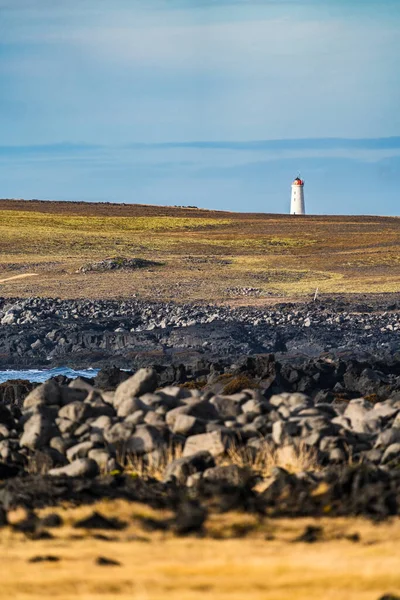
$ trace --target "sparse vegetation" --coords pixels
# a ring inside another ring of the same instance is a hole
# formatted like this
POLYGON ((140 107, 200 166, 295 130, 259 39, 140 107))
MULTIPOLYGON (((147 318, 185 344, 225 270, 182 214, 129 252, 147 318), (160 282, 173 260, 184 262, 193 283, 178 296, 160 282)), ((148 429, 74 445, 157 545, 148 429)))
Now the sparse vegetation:
POLYGON ((239 375, 234 377, 224 386, 223 390, 223 394, 231 395, 241 391, 245 389, 254 389, 258 387, 256 383, 246 375, 239 375))
POLYGON ((299 298, 313 294, 318 286, 320 293, 371 292, 397 292, 400 287, 400 221, 395 218, 363 217, 310 216, 295 218, 284 215, 238 214, 183 208, 125 205, 44 202, 0 201, 0 248, 2 256, 0 279, 26 272, 36 273, 34 277, 11 280, 2 283, 2 294, 7 296, 112 297, 128 297, 134 294, 157 300, 200 300, 218 302, 263 303, 278 298, 299 298), (90 279, 77 272, 83 264, 102 261, 109 256, 138 256, 144 259, 163 263, 165 268, 152 271, 92 273, 90 279), (225 289, 255 287, 260 288, 260 297, 228 298, 225 289))

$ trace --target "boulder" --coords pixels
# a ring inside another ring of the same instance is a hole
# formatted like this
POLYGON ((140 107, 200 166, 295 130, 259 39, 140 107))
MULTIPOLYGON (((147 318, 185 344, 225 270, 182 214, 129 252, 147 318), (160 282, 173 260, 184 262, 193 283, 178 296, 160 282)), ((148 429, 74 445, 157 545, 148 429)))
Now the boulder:
POLYGON ((184 485, 189 477, 195 473, 200 473, 216 465, 213 457, 208 451, 202 451, 188 457, 183 457, 170 462, 164 473, 164 482, 168 482, 174 480, 179 484, 184 485))
POLYGON ((226 419, 231 417, 235 418, 237 416, 241 413, 241 408, 240 403, 227 396, 215 396, 209 401, 216 408, 218 416, 222 419, 226 419))
POLYGON ((88 395, 88 391, 83 389, 73 388, 74 387, 61 386, 60 389, 61 400, 61 404, 64 405, 68 404, 72 402, 83 402, 88 395))
POLYGON ((160 446, 162 439, 159 429, 150 425, 140 425, 136 427, 135 434, 127 440, 126 446, 126 450, 128 453, 139 454, 143 454, 151 452, 160 446))
POLYGON ((97 464, 93 459, 87 458, 78 458, 71 463, 65 466, 52 469, 47 473, 51 476, 86 477, 96 477, 99 473, 99 468, 97 464))
POLYGON ((61 394, 60 389, 58 385, 54 380, 50 379, 45 383, 40 385, 32 390, 26 397, 23 403, 23 407, 25 410, 31 408, 41 405, 57 405, 61 403, 61 394))
POLYGON ((84 458, 88 456, 89 452, 93 449, 94 445, 91 441, 85 441, 73 446, 72 446, 66 451, 66 455, 69 461, 71 462, 78 458, 84 458))
POLYGON ((67 404, 60 409, 58 413, 59 418, 67 419, 75 423, 82 423, 84 422, 93 415, 90 405, 80 401, 74 401, 68 404, 67 404))
POLYGON ((255 476, 251 469, 233 464, 232 465, 220 466, 215 466, 204 471, 203 475, 203 479, 208 482, 230 487, 247 487, 251 482, 255 481, 255 476))
POLYGON ((48 444, 50 440, 57 432, 53 422, 40 413, 32 415, 25 424, 23 433, 20 440, 20 446, 35 450, 40 449, 48 444))
POLYGON ((202 451, 207 451, 213 456, 219 456, 225 453, 232 443, 232 437, 223 432, 218 430, 208 433, 194 435, 187 438, 184 448, 183 457, 191 456, 202 451))
POLYGON ((187 436, 203 433, 205 432, 205 421, 196 418, 196 417, 184 414, 179 414, 175 420, 172 429, 173 433, 182 435, 187 436))
POLYGON ((124 400, 139 397, 144 394, 154 392, 158 384, 157 374, 155 370, 150 368, 144 368, 139 370, 131 377, 119 384, 116 390, 114 400, 114 406, 118 409, 120 405, 124 400))
POLYGON ((114 457, 110 453, 109 451, 101 448, 94 448, 88 451, 88 457, 94 460, 97 464, 101 473, 107 472, 116 466, 114 457))
POLYGON ((138 410, 145 411, 149 410, 147 405, 143 401, 136 397, 127 397, 119 403, 117 411, 117 417, 126 417, 134 413, 138 410))
POLYGON ((400 464, 400 443, 395 443, 391 445, 390 445, 385 451, 382 457, 382 464, 384 464, 391 463, 393 460, 396 464, 396 465, 400 464))
POLYGON ((111 428, 104 432, 104 437, 106 441, 110 444, 117 444, 126 443, 132 435, 134 429, 134 425, 125 421, 126 422, 118 423, 114 424, 111 428))

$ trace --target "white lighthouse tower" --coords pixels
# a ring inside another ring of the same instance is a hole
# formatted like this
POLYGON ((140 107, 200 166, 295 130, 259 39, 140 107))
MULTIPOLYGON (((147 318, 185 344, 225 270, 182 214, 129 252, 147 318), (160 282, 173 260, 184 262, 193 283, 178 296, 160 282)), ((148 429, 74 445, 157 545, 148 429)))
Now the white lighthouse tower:
POLYGON ((291 199, 290 214, 295 215, 305 215, 304 190, 304 180, 300 179, 298 176, 293 182, 291 186, 291 199))

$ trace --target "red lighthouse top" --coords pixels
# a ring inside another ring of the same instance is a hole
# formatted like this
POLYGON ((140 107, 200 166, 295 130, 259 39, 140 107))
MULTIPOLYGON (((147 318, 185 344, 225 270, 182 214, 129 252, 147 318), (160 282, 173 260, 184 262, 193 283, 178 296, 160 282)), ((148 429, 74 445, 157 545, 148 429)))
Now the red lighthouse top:
POLYGON ((304 180, 303 180, 298 177, 293 181, 293 185, 297 185, 302 186, 304 185, 304 180))

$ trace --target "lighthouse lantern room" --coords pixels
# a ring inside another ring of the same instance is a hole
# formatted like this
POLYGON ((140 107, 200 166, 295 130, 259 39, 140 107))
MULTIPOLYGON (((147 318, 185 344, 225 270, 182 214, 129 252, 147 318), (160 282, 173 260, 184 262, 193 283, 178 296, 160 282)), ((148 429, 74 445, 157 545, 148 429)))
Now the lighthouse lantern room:
POLYGON ((291 188, 291 197, 290 214, 295 215, 305 215, 304 190, 304 181, 298 176, 293 182, 291 188))

